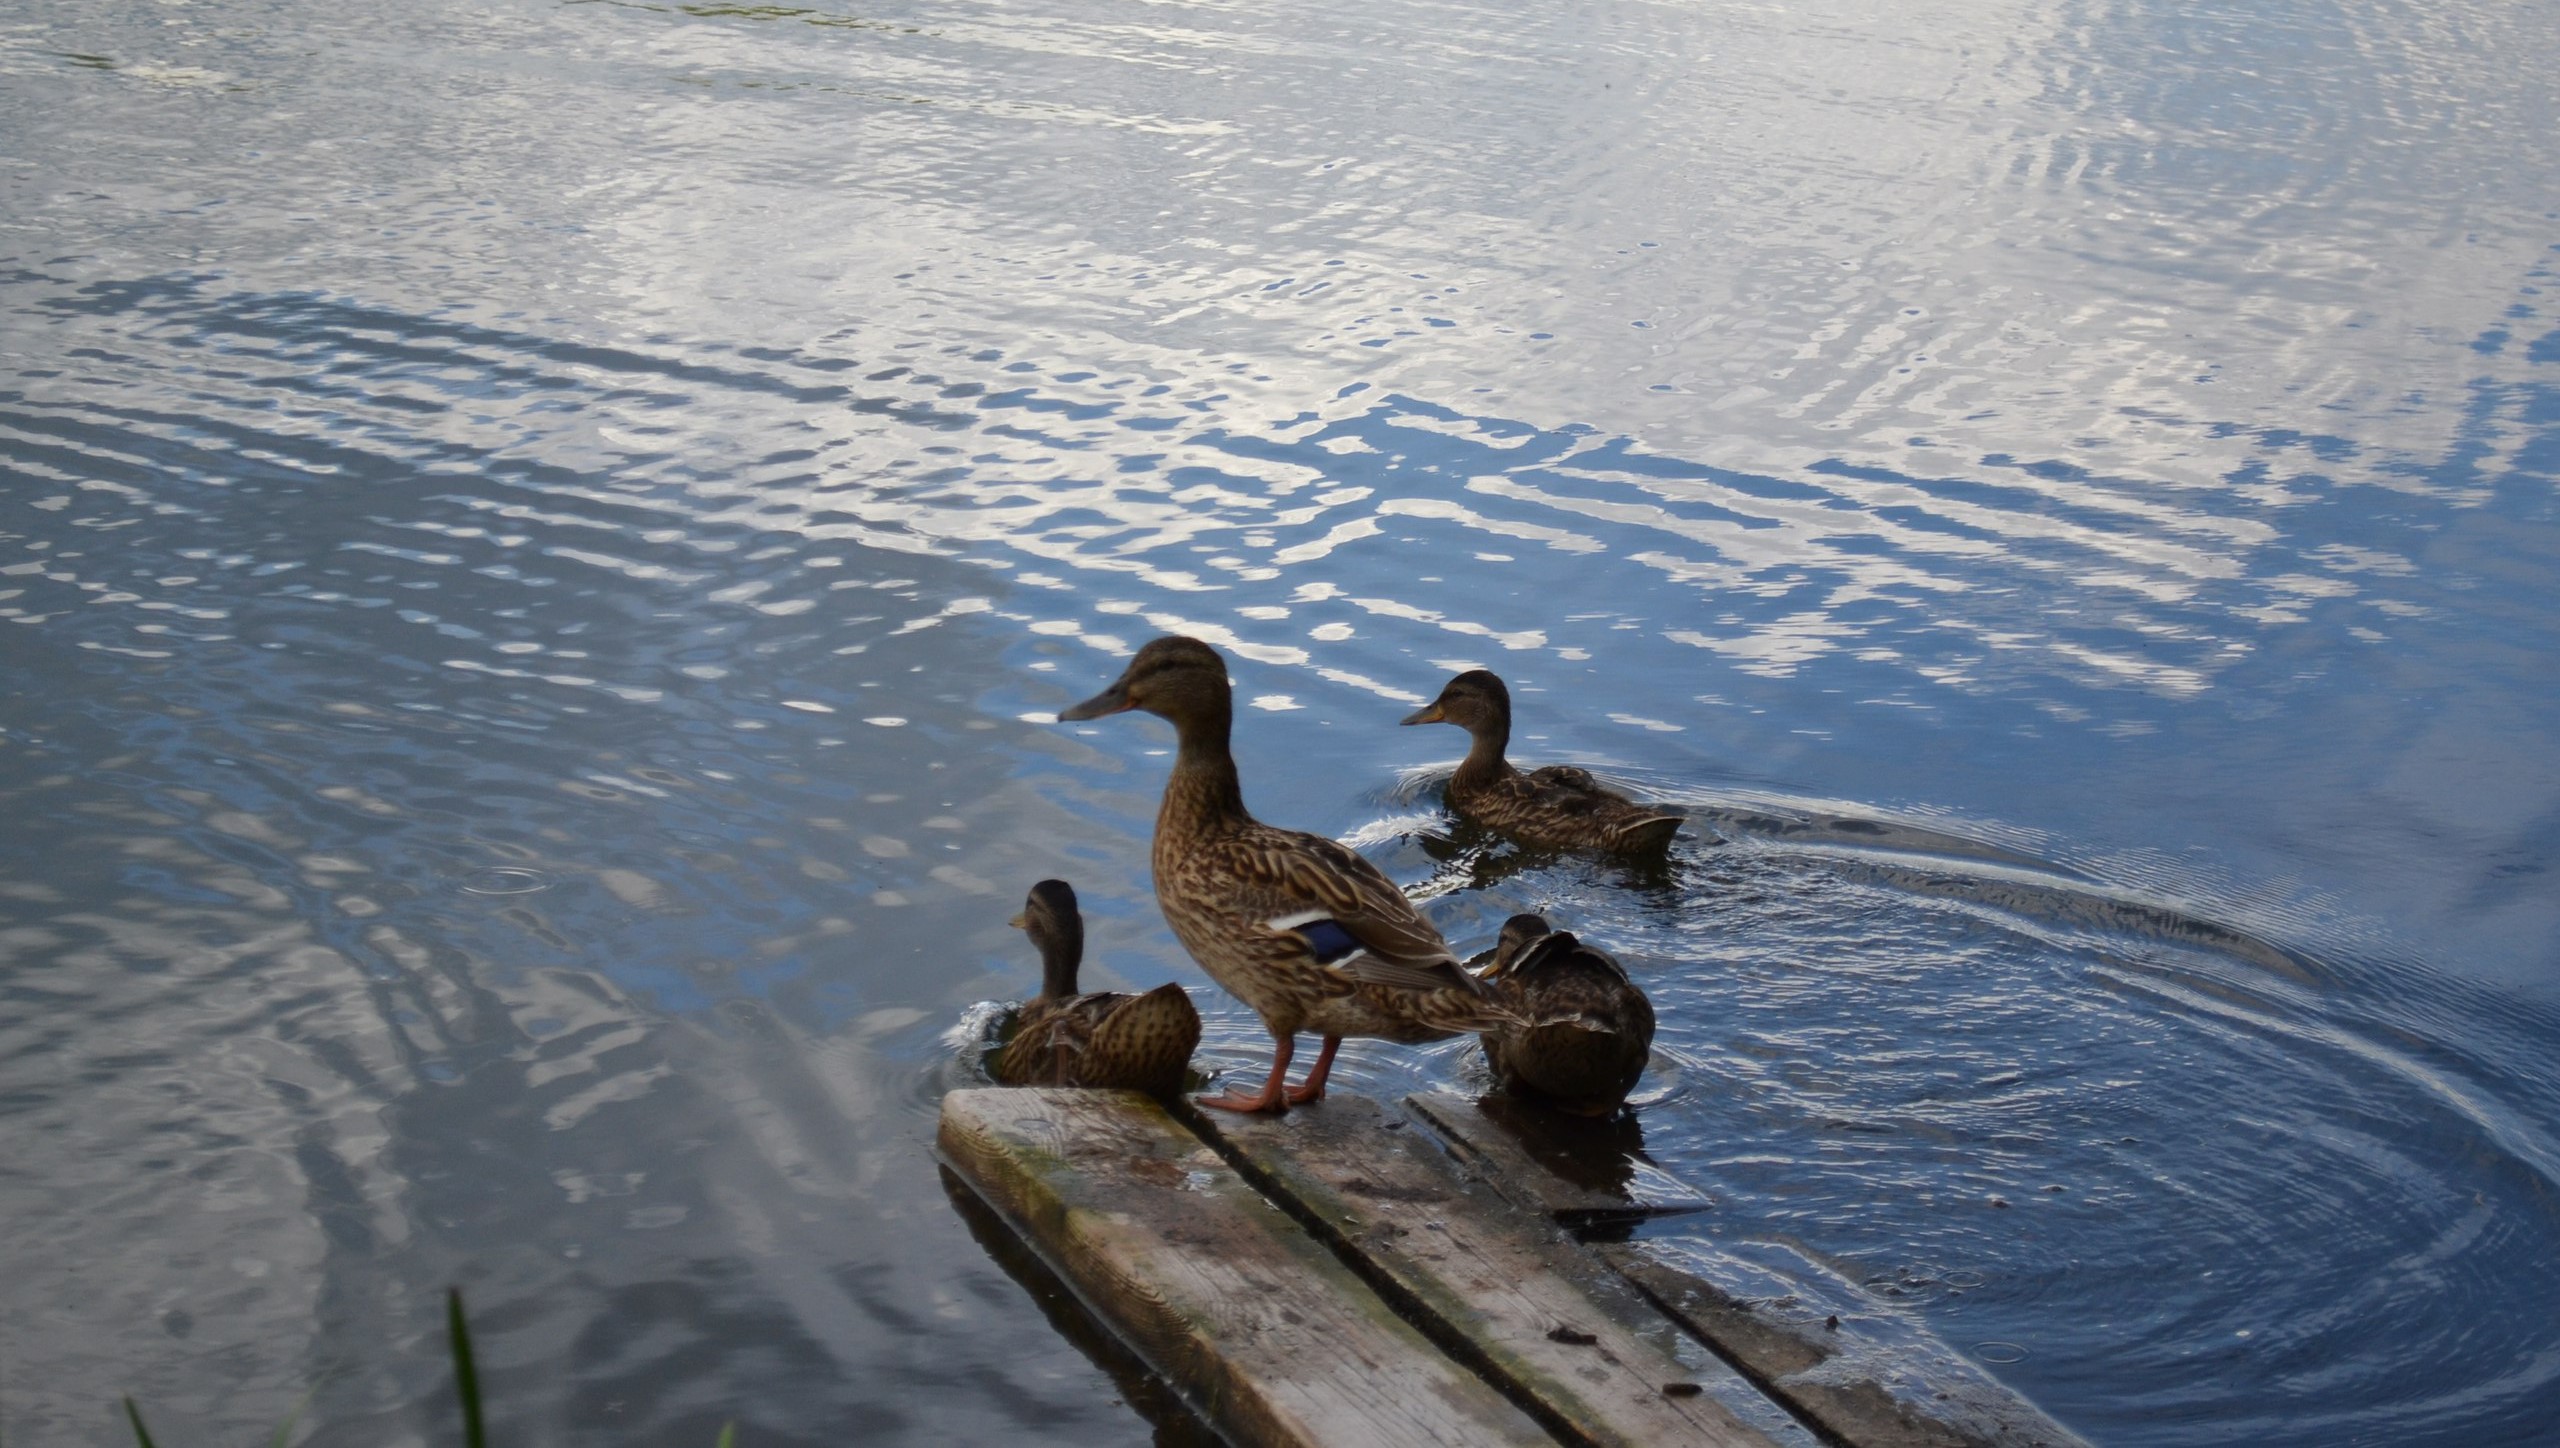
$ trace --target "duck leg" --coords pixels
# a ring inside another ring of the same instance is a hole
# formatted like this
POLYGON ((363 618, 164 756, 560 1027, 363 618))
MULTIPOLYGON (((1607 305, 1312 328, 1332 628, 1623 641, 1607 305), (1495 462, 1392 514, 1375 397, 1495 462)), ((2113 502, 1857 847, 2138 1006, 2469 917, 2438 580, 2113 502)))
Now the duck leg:
POLYGON ((1284 1089, 1284 1098, 1289 1105, 1299 1105, 1321 1100, 1325 1093, 1327 1079, 1342 1037, 1329 1035, 1323 1037, 1319 1056, 1302 1084, 1284 1089))
MULTIPOLYGON (((1195 1098, 1195 1104, 1202 1107, 1250 1114, 1284 1110, 1289 1096, 1285 1088, 1286 1073, 1293 1057, 1294 1035, 1277 1037, 1274 1063, 1261 1092, 1249 1096, 1232 1089, 1218 1095, 1195 1098)), ((1329 1064, 1333 1039, 1329 1037, 1324 1059, 1329 1064)))

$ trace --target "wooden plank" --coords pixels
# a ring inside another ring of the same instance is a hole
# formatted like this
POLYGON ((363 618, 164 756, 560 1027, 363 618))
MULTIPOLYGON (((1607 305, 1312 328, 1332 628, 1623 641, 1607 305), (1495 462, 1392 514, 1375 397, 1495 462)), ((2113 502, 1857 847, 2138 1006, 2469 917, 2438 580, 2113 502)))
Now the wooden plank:
POLYGON ((1452 1354, 1486 1374, 1568 1444, 1755 1448, 1814 1442, 1801 1425, 1720 1362, 1691 1348, 1692 1363, 1681 1361, 1672 1325, 1549 1221, 1515 1207, 1466 1177, 1431 1141, 1363 1098, 1337 1093, 1320 1104, 1275 1117, 1191 1119, 1195 1129, 1221 1144, 1249 1180, 1289 1207, 1452 1354))
POLYGON ((1611 1264, 1696 1337, 1727 1355, 1807 1420, 1855 1448, 2089 1448, 2086 1443, 1914 1321, 1882 1306, 1856 1287, 1802 1258, 1779 1267, 1752 1261, 1699 1239, 1670 1239, 1598 1249, 1611 1264))
POLYGON ((1222 1441, 1180 1391, 1130 1348, 1117 1329, 1094 1314, 1072 1287, 1063 1281, 1006 1220, 989 1207, 970 1184, 946 1165, 936 1168, 945 1195, 972 1238, 1001 1270, 1023 1288, 1050 1326, 1110 1378, 1113 1390, 1151 1429, 1156 1448, 1216 1448, 1222 1441))
POLYGON ((1550 1445, 1552 1438, 1517 1407, 1427 1341, 1360 1279, 1151 1099, 1135 1093, 1056 1089, 984 1089, 953 1092, 944 1099, 938 1142, 944 1161, 1023 1234, 1080 1296, 1231 1440, 1248 1448, 1366 1448, 1370 1445, 1550 1445))
POLYGON ((1443 1090, 1406 1097, 1405 1108, 1422 1118, 1465 1165, 1517 1207, 1549 1215, 1579 1235, 1604 1235, 1651 1219, 1709 1210, 1713 1202, 1641 1154, 1641 1130, 1630 1117, 1599 1120, 1571 1116, 1497 1096, 1476 1100, 1443 1090))
MULTIPOLYGON (((1635 1246, 1601 1245, 1599 1255, 1688 1331, 1821 1431, 1856 1448, 2064 1448, 2082 1441, 1917 1324, 1810 1260, 1774 1247, 1757 1263, 1699 1238, 1654 1238, 1635 1246)), ((1598 1153, 1538 1135, 1538 1122, 1511 1120, 1452 1093, 1434 1092, 1408 1099, 1408 1106, 1507 1198, 1567 1221, 1606 1221, 1610 1210, 1648 1212, 1683 1195, 1704 1203, 1667 1175, 1649 1182, 1633 1167, 1613 1171, 1605 1160, 1608 1142, 1591 1143, 1598 1153)))

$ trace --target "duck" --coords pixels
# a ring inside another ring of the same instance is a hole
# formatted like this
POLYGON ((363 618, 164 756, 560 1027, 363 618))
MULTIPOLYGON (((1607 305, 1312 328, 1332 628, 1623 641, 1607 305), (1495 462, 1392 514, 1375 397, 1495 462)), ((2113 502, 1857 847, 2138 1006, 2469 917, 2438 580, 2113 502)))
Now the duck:
POLYGON ((1656 1024, 1651 1002, 1615 959, 1531 912, 1509 917, 1481 974, 1526 1024, 1502 1026, 1479 1037, 1499 1085, 1512 1094, 1536 1099, 1574 1115, 1599 1117, 1618 1110, 1646 1067, 1656 1024))
POLYGON ((1460 961, 1437 931, 1378 867, 1333 839, 1262 823, 1247 810, 1231 748, 1232 690, 1223 656, 1198 638, 1164 635, 1141 646, 1120 676, 1095 696, 1058 713, 1061 723, 1091 720, 1135 710, 1151 713, 1172 723, 1178 744, 1155 824, 1151 855, 1156 900, 1175 937, 1213 980, 1253 1010, 1274 1039, 1273 1066, 1258 1092, 1235 1087, 1197 1100, 1203 1107, 1241 1113, 1276 1112, 1322 1100, 1341 1040, 1352 1036, 1415 1044, 1521 1023, 1460 961), (1299 1084, 1287 1083, 1298 1034, 1319 1035, 1319 1055, 1299 1084))
POLYGON ((1122 1088, 1168 1097, 1181 1089, 1202 1030, 1199 1016, 1183 986, 1171 981, 1141 994, 1077 991, 1083 948, 1083 926, 1076 896, 1065 880, 1043 879, 1031 887, 1023 910, 1008 923, 1027 932, 1043 959, 1043 982, 1040 994, 1020 1007, 1010 1039, 989 1061, 989 1073, 1003 1084, 1122 1088))
POLYGON ((1511 728, 1509 689, 1496 674, 1478 668, 1455 675, 1432 703, 1400 720, 1406 726, 1446 722, 1468 730, 1473 744, 1446 786, 1446 801, 1458 814, 1535 847, 1641 853, 1663 850, 1685 820, 1678 811, 1640 804, 1599 785, 1589 771, 1569 765, 1549 765, 1523 773, 1505 759, 1511 728))

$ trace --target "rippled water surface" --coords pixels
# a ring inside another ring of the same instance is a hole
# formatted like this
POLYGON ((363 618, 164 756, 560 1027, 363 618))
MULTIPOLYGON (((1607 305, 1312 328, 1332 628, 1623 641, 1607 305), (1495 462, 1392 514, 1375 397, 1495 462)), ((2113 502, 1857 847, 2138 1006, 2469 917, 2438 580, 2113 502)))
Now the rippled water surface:
MULTIPOLYGON (((1101 982, 1186 981, 1210 1009, 1210 1064, 1256 1071, 1266 1043, 1170 941, 1150 899, 1145 848, 1170 736, 1151 719, 1049 724, 1154 632, 1193 631, 1232 653, 1247 798, 1266 818, 1359 842, 1468 949, 1532 906, 1619 950, 1666 1022, 1638 1121, 1646 1152, 1719 1202, 1660 1231, 1840 1267, 2102 1445, 2548 1443, 2560 1414, 2560 307, 2560 32, 2547 5, 1807 5, 890 0, 890 4, 31 2, 0 18, 0 1213, 0 1431, 13 1445, 104 1442, 130 1392, 167 1442, 260 1438, 309 1390, 312 1443, 448 1442, 439 1293, 465 1286, 506 1442, 742 1443, 1140 1442, 1164 1415, 1144 1378, 1062 1333, 956 1213, 927 1152, 954 1020, 1037 976, 1007 917, 1030 880, 1063 873, 1085 896, 1101 982), (1579 760, 1697 815, 1660 878, 1449 839, 1434 790, 1459 736, 1392 725, 1455 669, 1486 665, 1514 682, 1523 760, 1579 760)), ((1344 1074, 1377 1092, 1480 1081, 1470 1048, 1349 1047, 1344 1074)))

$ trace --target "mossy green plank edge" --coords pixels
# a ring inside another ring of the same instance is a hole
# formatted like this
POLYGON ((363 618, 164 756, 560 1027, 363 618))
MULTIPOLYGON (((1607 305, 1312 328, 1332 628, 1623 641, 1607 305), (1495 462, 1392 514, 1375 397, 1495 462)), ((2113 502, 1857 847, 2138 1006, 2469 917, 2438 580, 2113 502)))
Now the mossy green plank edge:
POLYGON ((1339 1093, 1280 1117, 1191 1116, 1194 1128, 1222 1143, 1256 1186, 1287 1203, 1448 1349, 1494 1381, 1568 1443, 1625 1447, 1766 1448, 1814 1441, 1787 1413, 1717 1360, 1685 1365, 1676 1355, 1674 1326, 1552 1223, 1469 1181, 1426 1135, 1361 1097, 1339 1093))
POLYGON ((1192 1400, 1207 1421, 1244 1448, 1366 1448, 1370 1445, 1551 1446, 1553 1439, 1518 1408, 1428 1342, 1369 1287, 1152 1099, 1136 1093, 1056 1089, 981 1089, 952 1092, 943 1103, 937 1144, 946 1163, 1024 1236, 1093 1310, 1192 1400))

